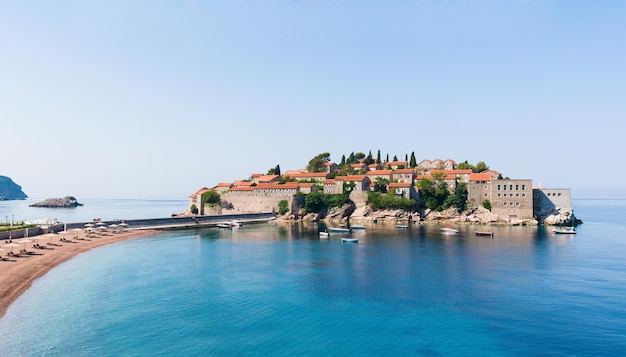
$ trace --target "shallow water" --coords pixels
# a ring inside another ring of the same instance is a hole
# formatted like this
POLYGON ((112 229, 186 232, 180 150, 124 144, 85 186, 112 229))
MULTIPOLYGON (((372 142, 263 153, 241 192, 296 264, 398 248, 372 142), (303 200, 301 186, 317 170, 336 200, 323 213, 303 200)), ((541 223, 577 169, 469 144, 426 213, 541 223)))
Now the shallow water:
POLYGON ((501 356, 556 355, 622 355, 626 348, 626 260, 626 221, 626 201, 575 200, 576 215, 585 221, 576 235, 555 235, 542 227, 497 227, 493 238, 473 236, 476 227, 461 226, 459 235, 441 235, 436 226, 414 226, 407 230, 396 230, 394 225, 368 225, 365 231, 352 234, 360 239, 359 243, 342 243, 337 236, 320 241, 316 232, 325 226, 264 224, 245 226, 237 230, 212 229, 171 232, 110 245, 82 254, 54 269, 12 305, 0 324, 0 344, 7 355, 427 355, 487 355, 501 356))

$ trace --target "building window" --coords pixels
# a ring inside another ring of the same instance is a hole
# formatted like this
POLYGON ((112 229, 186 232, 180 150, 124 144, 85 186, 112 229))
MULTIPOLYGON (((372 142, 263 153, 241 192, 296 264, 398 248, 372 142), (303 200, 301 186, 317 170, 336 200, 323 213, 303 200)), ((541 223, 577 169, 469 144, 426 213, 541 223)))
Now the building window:
POLYGON ((556 194, 559 196, 561 196, 561 193, 556 194))
POLYGON ((499 193, 498 192, 497 197, 500 197, 502 195, 499 193))
POLYGON ((520 201, 516 202, 516 206, 520 206, 520 202, 518 202, 520 201))
POLYGON ((503 205, 506 206, 507 206, 507 202, 503 202, 503 205))
POLYGON ((516 197, 519 197, 521 195, 518 193, 516 193, 516 197))
POLYGON ((525 190, 525 184, 522 184, 522 190, 525 190))
POLYGON ((517 187, 514 189, 519 190, 519 186, 517 183, 515 187, 517 187))
POLYGON ((513 190, 513 186, 511 183, 509 186, 510 191, 511 190, 513 190))
POLYGON ((497 187, 498 192, 501 188, 501 185, 498 184, 497 187))
POLYGON ((506 190, 506 187, 508 186, 504 185, 503 186, 503 190, 506 190))
POLYGON ((526 194, 524 193, 522 193, 522 197, 526 197, 526 194))

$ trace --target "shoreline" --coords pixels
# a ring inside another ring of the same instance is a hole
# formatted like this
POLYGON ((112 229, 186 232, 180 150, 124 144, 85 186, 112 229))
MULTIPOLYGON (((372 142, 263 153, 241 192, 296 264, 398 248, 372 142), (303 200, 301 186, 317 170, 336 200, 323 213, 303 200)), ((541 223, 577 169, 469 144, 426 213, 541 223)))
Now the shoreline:
MULTIPOLYGON (((119 233, 109 233, 93 237, 86 237, 86 232, 82 229, 79 233, 73 232, 37 236, 27 238, 33 242, 22 243, 18 246, 13 247, 7 246, 8 241, 2 241, 0 245, 3 249, 0 254, 4 258, 8 258, 8 261, 0 261, 0 319, 4 317, 10 305, 32 286, 33 282, 47 273, 53 268, 67 261, 77 255, 95 248, 113 243, 156 234, 158 230, 131 230, 119 233), (18 257, 12 257, 7 255, 10 251, 19 252, 25 246, 28 251, 35 253, 31 255, 22 255, 18 257), (47 249, 39 249, 32 247, 36 242, 47 249), (64 242, 60 240, 65 237, 72 242, 64 242), (76 237, 80 239, 69 239, 76 237)), ((14 243, 20 243, 21 239, 15 239, 14 243)))

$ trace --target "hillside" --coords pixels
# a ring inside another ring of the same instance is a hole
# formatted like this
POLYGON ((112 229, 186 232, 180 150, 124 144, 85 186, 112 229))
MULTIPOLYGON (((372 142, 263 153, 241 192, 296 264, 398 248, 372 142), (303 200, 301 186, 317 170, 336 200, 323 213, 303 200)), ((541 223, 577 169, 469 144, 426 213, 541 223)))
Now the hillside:
POLYGON ((20 200, 28 198, 28 197, 22 190, 21 186, 17 185, 11 178, 4 176, 0 176, 0 200, 20 200))

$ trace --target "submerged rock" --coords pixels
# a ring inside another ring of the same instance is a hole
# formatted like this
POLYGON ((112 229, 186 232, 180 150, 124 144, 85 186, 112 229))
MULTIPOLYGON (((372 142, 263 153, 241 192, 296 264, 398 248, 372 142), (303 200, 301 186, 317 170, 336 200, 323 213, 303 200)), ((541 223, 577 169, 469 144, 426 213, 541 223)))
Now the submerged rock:
POLYGON ((79 206, 84 206, 77 201, 75 197, 71 196, 67 196, 62 198, 51 198, 44 200, 44 201, 29 205, 29 207, 38 207, 59 208, 73 208, 79 206))

